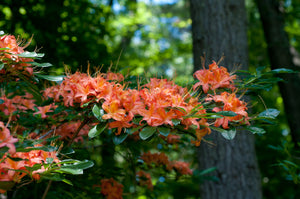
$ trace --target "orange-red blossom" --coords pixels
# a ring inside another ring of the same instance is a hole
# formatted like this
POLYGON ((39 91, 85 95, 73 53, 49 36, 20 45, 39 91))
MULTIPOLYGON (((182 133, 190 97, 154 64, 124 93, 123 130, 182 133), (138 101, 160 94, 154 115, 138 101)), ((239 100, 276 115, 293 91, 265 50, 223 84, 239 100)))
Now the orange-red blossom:
POLYGON ((217 107, 213 108, 214 113, 215 112, 224 111, 231 111, 237 114, 237 115, 232 117, 226 116, 216 119, 215 124, 216 127, 222 126, 224 129, 228 129, 228 123, 231 121, 238 121, 241 123, 245 124, 249 124, 249 119, 247 111, 246 102, 242 101, 238 98, 236 97, 235 93, 232 93, 224 92, 219 95, 212 96, 209 98, 207 98, 207 101, 212 101, 212 100, 218 103, 222 103, 224 107, 217 107))
MULTIPOLYGON (((24 48, 26 48, 30 42, 26 45, 22 47, 19 44, 23 42, 18 42, 14 35, 5 35, 0 37, 0 48, 2 48, 2 50, 0 50, 0 61, 7 64, 8 60, 9 60, 13 62, 8 70, 13 69, 22 71, 26 71, 27 74, 32 75, 33 75, 33 69, 30 64, 26 63, 27 62, 32 62, 33 60, 29 58, 26 58, 18 56, 18 54, 25 53, 24 48)), ((0 70, 0 74, 6 74, 7 71, 4 68, 0 70)))
POLYGON ((166 170, 170 171, 170 170, 174 169, 177 172, 182 175, 192 175, 192 171, 189 167, 189 164, 181 161, 170 161, 168 157, 167 157, 165 153, 154 153, 148 152, 142 154, 141 158, 149 167, 153 167, 151 166, 154 165, 158 167, 161 166, 165 166, 166 170))
POLYGON ((100 184, 101 190, 101 195, 102 193, 105 197, 106 195, 106 199, 122 199, 123 189, 123 185, 116 181, 112 178, 108 179, 102 179, 101 182, 101 186, 100 184))
MULTIPOLYGON (((4 155, 0 161, 0 181, 12 181, 16 183, 20 183, 22 178, 28 174, 33 178, 37 180, 41 179, 40 178, 40 173, 42 173, 46 171, 45 166, 44 168, 43 164, 46 163, 47 158, 52 158, 53 162, 57 163, 61 161, 56 157, 56 151, 49 152, 41 150, 32 150, 28 152, 17 152, 10 156, 14 158, 19 158, 24 159, 19 161, 15 161, 9 158, 5 155, 4 155), (32 172, 32 173, 25 168, 27 167, 31 167, 35 165, 36 164, 41 164, 41 168, 32 172)), ((39 144, 34 147, 39 147, 43 145, 39 144)), ((0 190, 2 192, 4 192, 4 190, 0 190)))
POLYGON ((233 89, 234 88, 233 81, 237 77, 234 75, 230 75, 225 67, 219 67, 214 60, 213 63, 209 65, 209 69, 205 69, 199 70, 194 73, 194 77, 196 77, 199 81, 193 87, 194 91, 197 87, 202 86, 202 90, 206 93, 210 90, 215 90, 219 88, 229 88, 233 89))
MULTIPOLYGON (((174 119, 184 125, 186 130, 196 127, 195 133, 197 140, 192 142, 198 146, 202 138, 211 132, 207 120, 203 116, 207 113, 198 98, 191 95, 186 88, 178 86, 172 81, 164 79, 151 78, 149 83, 139 87, 139 90, 133 89, 127 89, 127 86, 111 80, 116 80, 123 81, 124 79, 122 75, 109 72, 108 74, 99 74, 95 77, 77 72, 72 75, 68 75, 61 84, 46 89, 44 95, 52 98, 56 101, 63 101, 65 106, 69 106, 82 105, 91 101, 101 104, 104 114, 101 119, 109 120, 108 125, 109 128, 117 128, 117 135, 121 134, 123 128, 130 128, 134 126, 132 120, 136 117, 143 117, 140 123, 144 122, 151 126, 174 126, 174 119), (190 115, 191 111, 194 114, 190 115)), ((215 91, 218 88, 227 88, 234 89, 233 81, 236 77, 228 73, 226 68, 217 66, 216 62, 213 62, 208 69, 203 69, 198 71, 193 75, 200 81, 193 86, 195 90, 200 85, 205 93, 210 89, 215 91)), ((215 126, 221 126, 228 129, 228 122, 240 119, 244 116, 247 123, 246 104, 236 100, 232 96, 230 101, 223 93, 223 98, 213 97, 207 98, 218 102, 223 102, 224 106, 223 111, 231 111, 236 112, 239 116, 219 118, 215 121, 215 126)), ((213 111, 221 111, 221 108, 214 108, 213 111)))

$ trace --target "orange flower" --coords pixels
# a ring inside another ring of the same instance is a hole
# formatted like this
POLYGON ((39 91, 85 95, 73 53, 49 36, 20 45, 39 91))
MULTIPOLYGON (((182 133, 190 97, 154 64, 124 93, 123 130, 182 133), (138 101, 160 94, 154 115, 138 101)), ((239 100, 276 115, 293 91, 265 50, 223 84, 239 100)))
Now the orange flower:
POLYGON ((174 161, 172 165, 175 170, 182 175, 192 175, 193 173, 191 169, 189 167, 189 163, 184 162, 180 161, 174 161))
MULTIPOLYGON (((9 61, 6 59, 9 59, 14 62, 14 63, 9 66, 13 69, 22 70, 27 72, 27 74, 32 75, 34 70, 30 67, 31 65, 25 62, 32 62, 33 60, 29 58, 27 58, 19 57, 18 54, 24 53, 24 48, 25 48, 29 45, 30 41, 25 46, 21 47, 18 43, 22 43, 16 40, 15 36, 11 35, 5 35, 0 37, 0 48, 8 48, 4 50, 0 50, 0 52, 7 52, 5 53, 0 53, 3 54, 0 58, 1 62, 7 63, 9 61)), ((5 69, 1 69, 3 70, 0 70, 0 74, 5 74, 5 69)), ((10 68, 7 69, 10 70, 10 68)))
POLYGON ((25 161, 14 161, 11 159, 4 156, 1 161, 0 166, 0 181, 13 181, 19 183, 23 177, 27 174, 25 171, 26 170, 25 165, 26 167, 25 161), (24 170, 24 172, 16 171, 14 170, 24 170))
POLYGON ((233 84, 233 80, 237 77, 234 75, 231 76, 228 72, 226 68, 222 67, 223 66, 219 67, 218 66, 214 60, 213 63, 209 65, 209 69, 205 69, 199 70, 194 73, 194 77, 196 77, 199 81, 193 87, 194 91, 197 87, 202 86, 203 93, 207 93, 209 89, 214 90, 218 88, 229 88, 233 89, 234 88, 233 84))
POLYGON ((4 123, 1 120, 0 122, 0 148, 4 147, 5 146, 9 148, 9 151, 7 151, 11 154, 14 154, 16 151, 14 143, 15 143, 19 140, 18 139, 13 137, 13 136, 10 135, 10 133, 9 129, 5 127, 4 123))
POLYGON ((156 166, 165 166, 168 171, 169 169, 169 172, 172 168, 171 164, 168 158, 165 153, 154 153, 152 154, 149 152, 142 154, 141 158, 150 168, 153 163, 156 166))
POLYGON ((105 101, 102 105, 103 110, 108 114, 105 114, 101 117, 104 119, 108 119, 112 118, 118 121, 122 121, 123 119, 126 115, 126 111, 120 107, 120 101, 118 100, 114 100, 110 102, 106 101, 105 101))
POLYGON ((102 193, 105 197, 106 195, 106 199, 122 199, 123 189, 123 185, 119 183, 112 178, 108 179, 102 179, 101 182, 101 195, 102 193))
POLYGON ((224 103, 223 108, 219 107, 215 107, 213 110, 214 112, 225 111, 231 111, 236 113, 238 115, 231 117, 225 116, 221 118, 216 119, 215 126, 218 127, 222 125, 223 129, 228 129, 228 123, 231 121, 240 121, 240 123, 250 124, 249 123, 249 119, 247 111, 246 102, 239 100, 234 93, 231 94, 227 92, 224 92, 220 94, 222 95, 217 95, 210 97, 212 98, 207 98, 207 102, 212 100, 216 102, 220 102, 224 103))
POLYGON ((41 114, 41 116, 43 119, 49 117, 45 114, 51 112, 52 112, 54 111, 50 109, 55 109, 57 106, 53 104, 51 104, 46 106, 41 107, 37 107, 39 111, 34 113, 33 115, 40 114, 41 114))

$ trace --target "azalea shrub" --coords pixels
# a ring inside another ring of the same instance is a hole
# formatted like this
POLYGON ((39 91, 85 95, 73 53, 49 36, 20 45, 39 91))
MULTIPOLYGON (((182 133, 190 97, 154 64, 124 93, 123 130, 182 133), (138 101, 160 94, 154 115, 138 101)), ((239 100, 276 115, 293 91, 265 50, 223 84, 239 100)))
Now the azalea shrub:
MULTIPOLYGON (((177 152, 197 147, 203 142, 207 142, 205 135, 212 133, 221 133, 225 139, 233 139, 239 129, 245 128, 254 133, 262 134, 266 132, 258 125, 260 121, 267 123, 280 113, 275 109, 268 109, 261 113, 252 115, 248 112, 248 105, 242 96, 255 90, 266 88, 264 77, 287 71, 281 69, 251 74, 247 71, 238 71, 240 75, 229 73, 226 68, 213 61, 208 67, 194 72, 195 84, 184 87, 177 85, 174 81, 166 79, 124 76, 110 71, 104 73, 99 70, 93 74, 80 72, 72 74, 68 72, 60 76, 51 76, 44 73, 42 68, 51 67, 51 63, 40 63, 43 53, 29 52, 24 49, 31 43, 16 39, 13 35, 1 35, 0 40, 0 81, 1 85, 0 106, 0 192, 5 194, 23 189, 27 186, 47 182, 38 198, 50 196, 49 190, 56 189, 62 197, 85 198, 101 197, 110 199, 131 198, 143 195, 155 198, 159 196, 168 185, 177 183, 182 185, 201 180, 208 171, 200 171, 191 165, 193 158, 177 152), (62 191, 52 182, 63 183, 81 190, 81 194, 62 191)), ((274 79, 268 83, 278 81, 274 79)))

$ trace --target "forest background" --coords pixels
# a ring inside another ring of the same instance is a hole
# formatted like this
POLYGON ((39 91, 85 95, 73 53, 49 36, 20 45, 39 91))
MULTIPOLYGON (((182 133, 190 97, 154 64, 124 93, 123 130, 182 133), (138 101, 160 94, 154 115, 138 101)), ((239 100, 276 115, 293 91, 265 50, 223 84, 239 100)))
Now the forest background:
MULTIPOLYGON (((51 67, 49 72, 56 75, 63 73, 66 65, 74 72, 78 70, 86 71, 88 64, 92 67, 101 67, 103 71, 110 69, 124 74, 154 76, 171 78, 181 85, 185 85, 193 81, 192 74, 194 70, 193 61, 192 23, 190 11, 190 2, 185 0, 73 0, 34 0, 22 1, 4 0, 0 6, 0 29, 7 33, 17 35, 25 39, 33 38, 29 50, 37 49, 45 54, 44 61, 52 63, 55 67, 51 67)), ((262 101, 257 100, 257 104, 254 109, 260 111, 265 109, 264 103, 281 111, 277 124, 267 128, 267 134, 257 135, 255 143, 260 172, 264 198, 295 198, 300 195, 299 182, 299 159, 295 158, 294 148, 299 140, 299 133, 288 120, 291 113, 284 109, 284 100, 279 87, 274 87, 272 91, 267 94, 261 91, 262 101)), ((266 23, 262 23, 261 8, 258 1, 245 0, 247 12, 249 63, 250 71, 254 71, 263 66, 270 68, 272 64, 272 58, 266 32, 266 23)), ((281 1, 273 0, 281 17, 273 18, 274 22, 283 22, 284 30, 288 37, 288 48, 293 58, 293 62, 295 66, 299 65, 300 39, 300 2, 289 0, 281 1)), ((64 186, 69 188, 59 190, 54 188, 49 191, 49 197, 63 190, 71 195, 76 186, 72 187, 64 186)), ((198 198, 199 192, 197 183, 189 187, 191 198, 198 198)), ((168 187, 165 197, 178 194, 176 185, 168 187)), ((42 183, 37 185, 34 189, 44 189, 46 185, 42 183)), ((197 154, 192 149, 188 154, 197 154)), ((284 96, 295 100, 295 96, 284 96)), ((279 67, 291 67, 286 64, 279 67)), ((296 106, 294 111, 300 113, 296 106)), ((192 166, 197 167, 197 162, 192 166)), ((213 60, 207 60, 208 64, 213 60)), ((294 117, 294 121, 300 120, 294 117)))

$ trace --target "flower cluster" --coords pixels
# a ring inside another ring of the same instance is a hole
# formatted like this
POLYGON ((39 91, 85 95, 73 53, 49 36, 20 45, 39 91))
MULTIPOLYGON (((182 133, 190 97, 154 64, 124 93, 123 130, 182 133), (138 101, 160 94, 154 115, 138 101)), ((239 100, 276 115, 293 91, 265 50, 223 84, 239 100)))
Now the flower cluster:
POLYGON ((13 94, 11 93, 6 96, 7 95, 2 95, 0 98, 3 102, 4 103, 0 104, 0 111, 4 113, 4 115, 8 116, 12 114, 16 111, 18 110, 23 111, 30 110, 34 110, 35 104, 35 100, 34 100, 32 95, 28 93, 22 96, 22 95, 13 96, 13 94))
POLYGON ((100 184, 101 190, 101 195, 102 193, 105 197, 106 195, 106 199, 122 199, 123 189, 123 185, 119 183, 112 178, 108 179, 102 179, 101 182, 101 186, 100 184))
POLYGON ((15 143, 19 140, 18 139, 13 137, 10 133, 9 129, 5 126, 4 125, 4 124, 1 120, 0 123, 0 148, 5 147, 5 146, 9 148, 8 152, 11 154, 13 154, 17 151, 16 150, 14 143, 15 143))
POLYGON ((153 153, 147 152, 142 155, 141 158, 148 166, 148 167, 152 167, 152 165, 157 166, 155 167, 164 166, 167 171, 171 171, 172 169, 174 170, 181 175, 192 175, 192 171, 189 167, 189 164, 181 161, 170 161, 168 157, 167 157, 165 153, 153 153))
MULTIPOLYGON (((155 126, 168 125, 173 126, 173 120, 176 119, 180 121, 188 129, 191 125, 195 125, 200 130, 200 123, 205 124, 206 120, 195 117, 184 117, 197 106, 200 110, 195 113, 199 115, 206 113, 198 99, 191 96, 186 89, 177 85, 173 82, 165 79, 160 79, 152 78, 148 84, 144 85, 141 90, 131 89, 125 89, 126 86, 107 79, 101 74, 94 77, 77 72, 76 74, 70 75, 60 84, 46 89, 44 95, 53 99, 58 102, 62 100, 65 106, 69 106, 82 105, 89 102, 94 101, 98 103, 102 103, 102 108, 105 112, 101 119, 110 120, 108 127, 113 128, 117 128, 118 130, 116 134, 119 135, 123 128, 129 128, 134 125, 132 121, 135 116, 142 116, 142 121, 144 121, 150 126, 155 126)), ((115 75, 114 79, 122 79, 120 75, 115 75)), ((106 76, 107 77, 113 77, 112 73, 108 73, 112 75, 106 76)))
POLYGON ((206 93, 210 90, 215 90, 219 88, 229 88, 233 89, 234 88, 233 81, 237 77, 234 75, 230 75, 225 67, 219 67, 214 60, 213 63, 209 65, 209 69, 205 69, 199 70, 194 73, 194 77, 196 77, 199 81, 193 87, 194 91, 197 87, 202 86, 202 90, 206 93))
POLYGON ((10 67, 6 68, 0 69, 0 74, 5 74, 12 73, 14 69, 23 72, 24 72, 28 75, 33 75, 33 69, 29 63, 27 62, 31 62, 34 60, 33 59, 20 56, 18 55, 25 52, 24 49, 28 46, 30 42, 26 45, 22 47, 22 46, 19 45, 23 42, 17 40, 14 35, 5 35, 0 37, 0 61, 4 63, 5 64, 9 64, 10 67))
POLYGON ((224 105, 221 107, 217 107, 213 108, 214 113, 215 112, 226 111, 231 111, 237 114, 237 115, 232 117, 228 117, 224 116, 223 118, 218 118, 215 123, 215 126, 217 127, 221 126, 225 129, 229 129, 228 125, 229 121, 239 121, 240 123, 244 123, 249 125, 249 119, 247 111, 246 103, 238 98, 236 97, 235 93, 232 93, 224 92, 219 95, 212 96, 207 98, 206 100, 209 101, 214 101, 217 103, 221 103, 224 105))
MULTIPOLYGON (((51 158, 52 162, 59 163, 60 161, 57 157, 56 151, 52 151, 50 152, 42 150, 34 149, 33 149, 28 152, 18 152, 14 153, 9 156, 5 155, 1 158, 0 163, 0 181, 11 181, 16 183, 20 183, 22 178, 27 175, 31 177, 36 180, 40 180, 40 174, 46 171, 47 170, 44 166, 44 164, 48 162, 49 158, 50 160, 51 158), (28 167, 32 167, 38 165, 38 168, 33 171, 27 169, 28 167), (16 161, 14 160, 16 158, 21 160, 16 161)), ((34 146, 36 147, 41 147, 44 145, 39 144, 34 146)), ((29 149, 31 148, 26 148, 29 149)), ((2 192, 4 191, 3 189, 2 192)))

